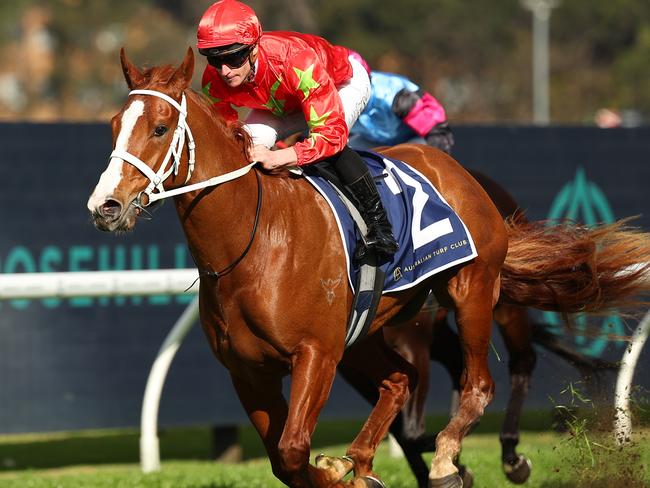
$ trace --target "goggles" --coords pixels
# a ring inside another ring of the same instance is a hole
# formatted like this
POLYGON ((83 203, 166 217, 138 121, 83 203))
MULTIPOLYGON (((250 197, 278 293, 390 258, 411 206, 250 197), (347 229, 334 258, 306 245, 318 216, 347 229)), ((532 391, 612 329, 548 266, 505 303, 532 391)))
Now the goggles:
POLYGON ((209 64, 218 70, 221 70, 224 64, 232 69, 240 68, 248 59, 251 51, 254 46, 245 46, 245 47, 234 52, 223 54, 213 52, 216 50, 205 49, 201 49, 200 53, 206 56, 209 64))

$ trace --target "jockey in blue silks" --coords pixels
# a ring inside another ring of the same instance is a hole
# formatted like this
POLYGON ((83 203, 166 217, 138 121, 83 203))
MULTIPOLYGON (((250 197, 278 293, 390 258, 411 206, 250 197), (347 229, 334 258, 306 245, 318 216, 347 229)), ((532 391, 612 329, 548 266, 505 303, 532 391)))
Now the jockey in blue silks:
POLYGON ((435 98, 407 78, 398 74, 376 71, 371 71, 371 98, 363 111, 350 131, 350 147, 361 149, 384 145, 393 145, 405 142, 416 142, 425 143, 449 153, 454 143, 454 139, 448 124, 445 110, 435 98))

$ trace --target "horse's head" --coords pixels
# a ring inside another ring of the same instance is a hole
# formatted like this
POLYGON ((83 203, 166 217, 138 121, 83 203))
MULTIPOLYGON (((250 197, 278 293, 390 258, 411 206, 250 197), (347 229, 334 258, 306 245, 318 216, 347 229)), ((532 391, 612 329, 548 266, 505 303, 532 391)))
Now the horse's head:
POLYGON ((128 60, 122 48, 120 55, 121 63, 126 82, 131 92, 122 110, 111 120, 113 148, 108 166, 101 176, 87 204, 95 225, 98 229, 106 231, 127 231, 133 228, 137 216, 150 201, 153 190, 163 191, 163 186, 167 187, 182 177, 181 184, 188 179, 191 173, 191 164, 179 169, 179 163, 185 152, 183 145, 187 136, 191 155, 189 163, 193 164, 193 140, 185 119, 186 106, 184 92, 190 85, 194 67, 193 50, 189 47, 185 58, 179 67, 163 66, 140 71, 128 60))

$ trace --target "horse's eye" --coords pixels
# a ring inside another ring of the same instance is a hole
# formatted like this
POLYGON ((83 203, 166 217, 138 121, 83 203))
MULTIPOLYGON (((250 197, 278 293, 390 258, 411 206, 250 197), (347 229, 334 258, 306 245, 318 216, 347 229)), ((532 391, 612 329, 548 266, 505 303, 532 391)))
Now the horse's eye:
POLYGON ((154 131, 154 135, 157 137, 161 137, 162 136, 166 133, 168 129, 167 127, 163 125, 160 125, 156 127, 154 131))

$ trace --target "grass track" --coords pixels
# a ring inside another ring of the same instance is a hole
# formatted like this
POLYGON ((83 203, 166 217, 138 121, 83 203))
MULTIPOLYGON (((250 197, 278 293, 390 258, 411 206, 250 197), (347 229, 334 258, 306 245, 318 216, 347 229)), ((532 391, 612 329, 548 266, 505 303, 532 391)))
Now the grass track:
MULTIPOLYGON (((284 486, 273 477, 267 458, 255 458, 262 454, 260 445, 251 429, 245 428, 240 437, 246 461, 238 464, 226 464, 207 461, 210 443, 209 430, 205 428, 168 429, 161 434, 162 472, 148 475, 140 473, 138 463, 138 435, 137 431, 86 432, 82 433, 0 437, 0 488, 271 488, 284 486)), ((646 430, 631 449, 620 452, 590 444, 594 458, 594 465, 584 442, 551 431, 529 430, 522 433, 519 451, 526 454, 533 462, 532 477, 525 486, 531 488, 620 488, 650 487, 650 431, 646 430)), ((501 472, 499 457, 500 447, 496 433, 475 433, 465 440, 462 459, 475 473, 475 488, 513 488, 501 472)), ((416 485, 404 460, 389 458, 387 443, 383 443, 375 460, 375 470, 384 480, 389 488, 411 488, 416 485)), ((359 422, 322 423, 315 434, 313 454, 322 450, 330 454, 344 454, 345 446, 341 436, 350 436, 359 426, 359 422)), ((481 430, 494 430, 490 418, 481 424, 481 430)), ((528 418, 528 427, 537 428, 528 418)))

